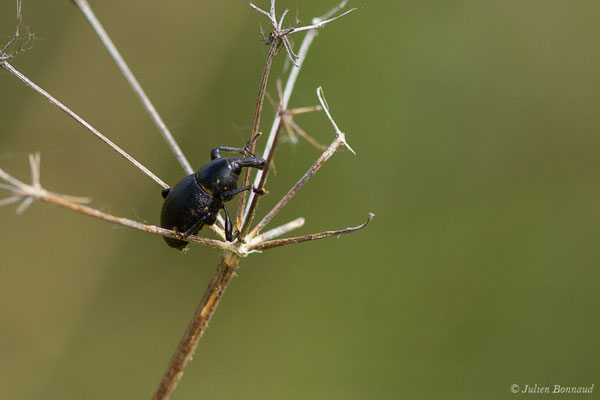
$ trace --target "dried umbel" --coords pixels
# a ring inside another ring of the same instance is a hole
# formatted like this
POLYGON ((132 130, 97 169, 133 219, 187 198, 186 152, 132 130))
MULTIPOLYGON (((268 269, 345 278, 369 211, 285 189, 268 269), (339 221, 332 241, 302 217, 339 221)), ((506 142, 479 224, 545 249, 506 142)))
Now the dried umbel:
MULTIPOLYGON (((205 329, 241 259, 262 250, 354 232, 366 226, 374 214, 370 214, 366 222, 358 226, 287 238, 278 238, 304 225, 304 218, 299 218, 268 231, 262 231, 299 190, 340 147, 344 147, 354 154, 331 114, 321 88, 317 89, 318 106, 287 109, 299 73, 318 29, 355 10, 340 11, 346 6, 346 0, 308 26, 283 28, 287 9, 277 18, 275 7, 275 0, 271 0, 270 11, 265 11, 250 3, 251 7, 269 20, 273 30, 265 42, 269 47, 264 70, 261 78, 248 145, 243 148, 220 147, 213 150, 210 163, 195 173, 166 126, 85 0, 73 0, 84 14, 139 98, 187 175, 180 183, 171 187, 79 116, 8 63, 23 47, 18 28, 15 35, 0 52, 0 66, 22 81, 76 121, 162 187, 165 200, 162 226, 151 225, 105 213, 86 204, 89 199, 56 194, 45 189, 40 182, 40 154, 30 155, 32 183, 26 185, 0 168, 1 189, 11 194, 0 202, 0 206, 20 202, 17 212, 22 212, 35 200, 41 200, 87 215, 132 228, 160 235, 173 247, 184 248, 188 243, 196 243, 223 250, 214 275, 189 326, 176 351, 154 396, 155 400, 169 398, 194 352, 198 342, 205 329), (306 138, 318 147, 324 147, 323 153, 272 209, 252 228, 252 223, 261 195, 265 194, 265 184, 282 126, 306 138), (255 155, 255 142, 258 135, 266 89, 273 59, 283 48, 291 62, 291 69, 285 85, 278 83, 279 100, 276 105, 277 111, 266 139, 257 141, 265 144, 262 156, 255 155), (318 144, 303 131, 294 120, 295 115, 318 111, 324 112, 335 132, 335 137, 328 147, 318 144), (189 210, 170 197, 176 191, 196 194, 202 192, 208 197, 197 200, 189 210), (231 219, 223 203, 232 199, 235 194, 241 194, 236 217, 231 219), (203 225, 208 225, 223 241, 195 236, 203 225), (305 31, 304 39, 295 53, 287 36, 305 31), (223 158, 219 151, 235 151, 241 153, 242 157, 223 158), (237 175, 244 175, 241 187, 237 189, 237 175), (254 179, 250 184, 250 169, 257 170, 254 179), (183 208, 190 218, 177 215, 183 208), (224 209, 225 220, 218 214, 224 209), (230 168, 236 169, 230 176, 230 168), (11 51, 19 43, 18 49, 11 51)), ((17 5, 17 20, 21 28, 20 0, 17 5)))

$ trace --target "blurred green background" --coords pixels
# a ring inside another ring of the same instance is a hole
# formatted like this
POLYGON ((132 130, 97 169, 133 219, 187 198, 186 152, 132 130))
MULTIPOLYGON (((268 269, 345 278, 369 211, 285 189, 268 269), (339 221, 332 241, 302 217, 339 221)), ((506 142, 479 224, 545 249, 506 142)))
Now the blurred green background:
MULTIPOLYGON (((598 1, 352 1, 361 10, 323 29, 311 49, 290 105, 316 105, 315 87, 322 85, 334 116, 358 155, 340 150, 274 221, 282 224, 300 215, 308 219, 300 234, 360 224, 371 211, 377 216, 367 229, 351 235, 272 250, 243 261, 173 398, 262 399, 505 399, 529 396, 511 394, 510 385, 593 385, 599 393, 600 166, 600 54, 598 45, 600 8, 598 1)), ((195 246, 184 256, 166 246, 160 237, 119 227, 38 202, 18 217, 13 206, 0 208, 0 397, 7 399, 143 399, 151 396, 215 268, 219 251, 195 246)), ((244 144, 247 139, 266 47, 259 42, 259 23, 267 24, 245 1, 92 1, 92 6, 196 168, 207 162, 212 146, 244 144)), ((182 171, 82 15, 70 1, 24 1, 24 20, 39 37, 33 49, 18 56, 13 64, 172 185, 182 177, 182 171)), ((161 203, 160 188, 6 71, 0 71, 0 167, 23 179, 28 179, 27 153, 42 153, 42 183, 52 191, 91 197, 94 208, 156 224, 161 203)), ((258 215, 263 216, 313 162, 320 152, 302 142, 279 146, 276 175, 271 178, 258 215)), ((332 7, 337 1, 279 1, 304 23, 332 7)), ((299 124, 326 144, 335 135, 323 114, 298 117, 299 124)), ((0 12, 1 36, 7 42, 15 27, 15 0, 3 0, 0 12)), ((272 78, 281 76, 285 57, 278 56, 272 78)), ((266 132, 272 112, 268 106, 262 128, 266 132)))

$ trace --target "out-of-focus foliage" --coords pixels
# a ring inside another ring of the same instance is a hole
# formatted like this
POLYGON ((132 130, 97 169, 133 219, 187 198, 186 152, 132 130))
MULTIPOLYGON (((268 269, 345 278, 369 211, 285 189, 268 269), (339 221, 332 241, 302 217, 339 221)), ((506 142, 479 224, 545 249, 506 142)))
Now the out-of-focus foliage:
MULTIPOLYGON (((175 395, 176 399, 216 398, 223 399, 498 399, 511 398, 510 385, 598 385, 600 239, 599 30, 600 4, 596 1, 350 1, 363 9, 325 28, 312 47, 292 101, 292 106, 316 105, 315 87, 323 85, 332 112, 358 155, 340 151, 299 194, 273 223, 306 217, 304 233, 359 224, 372 211, 377 217, 366 230, 348 236, 273 250, 244 260, 175 395)), ((0 208, 0 397, 8 399, 147 398, 151 395, 213 272, 219 252, 195 246, 184 256, 164 245, 162 238, 113 226, 37 202, 20 217, 9 207, 0 208)), ((121 1, 91 1, 95 10, 196 168, 206 162, 214 145, 242 145, 247 139, 266 47, 259 42, 259 23, 267 24, 243 2, 121 1)), ((170 183, 182 178, 181 170, 77 8, 67 1, 23 2, 24 21, 39 38, 32 50, 19 55, 13 64, 170 183)), ((28 152, 42 152, 42 184, 56 192, 92 197, 95 208, 156 224, 162 199, 159 187, 5 71, 0 71, 0 167, 26 179, 28 152)), ((295 146, 283 142, 259 215, 263 215, 313 162, 319 152, 303 142, 295 146)), ((304 23, 334 5, 335 1, 297 1, 279 3, 304 23)), ((298 117, 298 122, 320 141, 328 143, 334 134, 323 114, 298 117)), ((0 10, 1 36, 8 41, 15 23, 15 1, 5 0, 0 10)), ((272 75, 280 77, 285 57, 280 54, 272 75)), ((267 110, 263 131, 273 113, 267 110)))

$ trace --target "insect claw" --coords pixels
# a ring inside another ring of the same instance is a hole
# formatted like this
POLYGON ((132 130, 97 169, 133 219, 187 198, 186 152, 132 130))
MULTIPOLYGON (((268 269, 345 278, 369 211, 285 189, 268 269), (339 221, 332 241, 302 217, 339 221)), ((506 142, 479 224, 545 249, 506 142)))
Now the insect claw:
POLYGON ((260 188, 252 187, 252 191, 256 194, 260 195, 264 195, 268 193, 264 188, 260 188))
POLYGON ((244 237, 239 236, 240 231, 236 229, 236 234, 237 238, 236 236, 237 241, 238 241, 243 244, 246 244, 246 241, 244 237))
POLYGON ((188 235, 187 236, 185 232, 180 232, 175 228, 172 229, 172 230, 175 236, 179 239, 186 239, 188 235))

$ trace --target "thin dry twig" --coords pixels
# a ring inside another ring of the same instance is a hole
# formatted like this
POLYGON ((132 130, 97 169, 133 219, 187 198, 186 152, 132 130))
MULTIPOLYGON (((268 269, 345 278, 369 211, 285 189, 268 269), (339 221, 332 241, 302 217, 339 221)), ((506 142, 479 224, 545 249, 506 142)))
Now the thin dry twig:
POLYGON ((20 80, 26 85, 47 99, 49 102, 57 107, 83 126, 93 134, 141 171, 157 183, 164 188, 168 188, 169 186, 148 169, 105 136, 74 112, 24 75, 13 67, 11 64, 6 61, 1 61, 0 66, 12 74, 20 80))
MULTIPOLYGON (((97 18, 87 0, 73 0, 80 9, 109 53, 134 92, 153 121, 159 132, 186 173, 191 175, 194 171, 189 162, 183 153, 180 147, 141 86, 128 66, 118 50, 97 18)), ((209 226, 213 231, 222 238, 225 239, 224 224, 224 220, 219 214, 217 217, 217 224, 209 226)))
MULTIPOLYGON (((320 111, 323 109, 320 105, 301 107, 280 111, 278 103, 277 105, 271 95, 267 91, 266 96, 276 112, 282 112, 282 122, 287 131, 289 140, 295 145, 298 141, 297 135, 305 140, 314 147, 322 151, 326 149, 326 146, 322 144, 300 127, 298 123, 294 120, 294 116, 308 113, 320 111)), ((278 86, 278 90, 281 99, 282 92, 279 89, 280 80, 277 81, 278 86)))
POLYGON ((87 19, 109 53, 148 113, 162 136, 186 173, 191 175, 194 171, 178 144, 141 86, 99 21, 96 17, 87 0, 73 0, 78 6, 87 19))
MULTIPOLYGON (((0 168, 0 179, 3 179, 7 184, 0 185, 1 188, 12 193, 14 195, 3 200, 0 205, 5 205, 21 201, 23 202, 16 212, 21 213, 35 200, 39 200, 96 218, 138 230, 172 238, 182 239, 180 235, 171 230, 166 229, 153 225, 144 224, 133 220, 108 214, 94 208, 82 204, 91 201, 87 198, 70 196, 51 192, 43 188, 40 182, 40 155, 30 155, 32 183, 28 184, 20 181, 0 168)), ((236 252, 238 251, 231 243, 194 236, 188 236, 184 240, 197 243, 218 249, 236 252)))
MULTIPOLYGON (((287 110, 292 93, 301 68, 306 58, 308 51, 318 32, 318 29, 310 29, 306 34, 300 46, 299 52, 292 65, 283 93, 280 97, 280 111, 287 110)), ((263 154, 263 158, 270 160, 275 149, 278 136, 283 117, 283 113, 279 112, 276 115, 269 133, 263 154)), ((253 193, 248 193, 249 199, 243 214, 240 232, 244 235, 249 229, 260 197, 253 193)), ((313 25, 324 25, 323 21, 329 20, 328 22, 336 20, 329 17, 341 10, 346 4, 348 0, 344 0, 339 4, 321 17, 312 19, 313 25)), ((271 162, 267 162, 265 169, 257 171, 254 183, 255 187, 262 189, 265 183, 269 168, 271 162)), ((269 18, 275 30, 276 21, 272 14, 269 18)), ((250 3, 253 8, 265 15, 268 14, 250 3)), ((286 35, 292 32, 288 29, 286 35)), ((274 13, 274 4, 271 9, 274 13)), ((276 28, 281 30, 281 26, 276 28)))
POLYGON ((119 154, 164 188, 168 188, 168 185, 127 153, 75 113, 16 69, 6 59, 11 58, 17 53, 10 55, 6 55, 6 51, 20 36, 19 30, 22 25, 22 16, 21 12, 22 4, 22 0, 17 0, 17 16, 18 24, 14 36, 4 47, 0 52, 0 66, 12 74, 20 80, 26 85, 43 96, 51 103, 60 109, 74 119, 119 154))
POLYGON ((374 217, 374 213, 369 213, 369 217, 363 224, 353 227, 343 228, 345 229, 327 231, 296 237, 273 240, 264 240, 260 241, 255 245, 251 244, 248 248, 250 251, 255 250, 265 250, 290 244, 299 243, 309 241, 317 240, 333 236, 338 236, 344 234, 351 233, 362 229, 368 225, 374 217))
MULTIPOLYGON (((250 139, 250 144, 249 151, 254 153, 255 146, 255 142, 254 138, 258 135, 258 133, 262 112, 268 79, 273 61, 281 46, 282 41, 276 38, 270 43, 269 51, 265 63, 265 65, 259 86, 259 90, 256 102, 250 139)), ((241 226, 241 219, 242 213, 246 200, 247 192, 243 192, 238 203, 238 215, 237 226, 241 226)), ((243 181, 242 186, 247 186, 249 182, 250 169, 246 169, 243 175, 243 181)))
POLYGON ((359 10, 356 8, 352 8, 341 14, 337 16, 331 18, 325 19, 319 19, 315 22, 314 20, 312 25, 311 25, 295 28, 294 29, 292 33, 302 32, 302 31, 318 29, 323 27, 327 24, 345 16, 346 15, 354 11, 359 10))
POLYGON ((298 125, 296 121, 291 118, 284 118, 283 122, 287 130, 293 135, 297 135, 301 137, 318 150, 324 151, 326 148, 326 146, 318 141, 298 125))
POLYGON ((191 235, 183 239, 179 233, 153 225, 146 224, 130 219, 109 214, 85 205, 92 200, 88 198, 55 193, 49 191, 41 185, 40 177, 41 155, 37 153, 29 156, 32 181, 30 185, 19 180, 0 168, 0 177, 5 183, 0 183, 0 189, 10 192, 12 196, 0 200, 0 207, 22 201, 21 205, 17 209, 18 214, 23 213, 34 200, 39 200, 52 204, 86 215, 123 226, 158 235, 187 241, 234 253, 241 257, 245 257, 258 245, 263 241, 270 240, 302 226, 305 218, 298 218, 288 223, 264 233, 254 238, 251 245, 242 244, 241 246, 231 242, 215 240, 191 235))
POLYGON ((330 145, 304 175, 272 209, 256 226, 249 235, 250 239, 263 229, 277 214, 291 199, 298 191, 319 169, 336 151, 339 147, 344 146, 350 150, 354 155, 355 153, 346 141, 344 132, 343 134, 331 116, 324 97, 321 86, 317 90, 317 94, 323 108, 335 129, 336 137, 330 145))
MULTIPOLYGON (((283 235, 286 233, 299 228, 303 226, 305 222, 305 218, 300 217, 296 219, 276 228, 274 228, 252 239, 254 243, 255 239, 257 242, 266 241, 283 235)), ((251 244, 247 247, 251 248, 251 244)))

